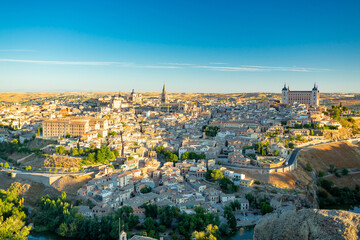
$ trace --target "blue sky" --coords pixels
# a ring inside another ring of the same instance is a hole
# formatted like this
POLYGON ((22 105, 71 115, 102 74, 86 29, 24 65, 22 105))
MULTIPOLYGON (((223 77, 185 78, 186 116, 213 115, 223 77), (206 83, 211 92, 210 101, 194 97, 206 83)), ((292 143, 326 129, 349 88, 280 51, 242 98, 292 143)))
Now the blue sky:
POLYGON ((285 82, 293 89, 305 90, 311 88, 316 81, 321 92, 360 92, 360 1, 210 1, 172 1, 136 1, 66 1, 0 1, 0 91, 130 91, 133 87, 137 91, 160 91, 164 82, 169 92, 279 92, 285 82))

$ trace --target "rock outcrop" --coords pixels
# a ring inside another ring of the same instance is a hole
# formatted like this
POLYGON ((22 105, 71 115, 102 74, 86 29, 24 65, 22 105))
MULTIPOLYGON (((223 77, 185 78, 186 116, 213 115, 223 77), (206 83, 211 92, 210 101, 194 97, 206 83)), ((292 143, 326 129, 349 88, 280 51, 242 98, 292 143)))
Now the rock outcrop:
POLYGON ((288 211, 281 213, 275 213, 269 214, 263 217, 256 226, 254 230, 254 240, 268 240, 272 239, 287 240, 322 239, 326 240, 349 239, 360 239, 360 214, 353 213, 348 211, 334 210, 304 209, 297 211, 288 211))

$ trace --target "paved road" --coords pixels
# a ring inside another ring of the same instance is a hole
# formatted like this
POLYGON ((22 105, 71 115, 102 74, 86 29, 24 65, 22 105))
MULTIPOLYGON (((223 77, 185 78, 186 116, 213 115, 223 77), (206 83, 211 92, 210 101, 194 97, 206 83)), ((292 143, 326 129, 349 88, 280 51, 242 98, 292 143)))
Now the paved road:
POLYGON ((286 165, 291 165, 296 161, 298 154, 302 148, 296 148, 296 149, 292 151, 291 155, 286 165))
MULTIPOLYGON (((292 151, 289 159, 285 165, 279 167, 283 167, 291 165, 296 161, 298 154, 302 148, 297 148, 292 151)), ((259 167, 251 166, 242 166, 226 163, 222 163, 223 166, 233 167, 233 168, 250 169, 260 169, 259 167)))

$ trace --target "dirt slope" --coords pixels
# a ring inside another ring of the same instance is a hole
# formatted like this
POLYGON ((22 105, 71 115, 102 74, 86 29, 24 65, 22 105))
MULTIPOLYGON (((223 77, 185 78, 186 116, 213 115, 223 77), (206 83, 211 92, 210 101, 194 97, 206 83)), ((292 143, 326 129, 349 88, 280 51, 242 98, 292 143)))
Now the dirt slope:
POLYGON ((356 145, 346 142, 337 142, 333 143, 327 144, 306 148, 301 151, 298 160, 298 166, 304 166, 309 162, 313 168, 318 171, 321 170, 327 172, 330 164, 332 164, 339 169, 343 168, 356 169, 360 168, 360 145, 356 145))
POLYGON ((87 183, 88 181, 92 179, 92 177, 90 176, 80 176, 82 177, 71 176, 67 175, 60 178, 52 184, 53 187, 59 191, 64 191, 68 194, 75 196, 77 192, 77 190, 87 183))

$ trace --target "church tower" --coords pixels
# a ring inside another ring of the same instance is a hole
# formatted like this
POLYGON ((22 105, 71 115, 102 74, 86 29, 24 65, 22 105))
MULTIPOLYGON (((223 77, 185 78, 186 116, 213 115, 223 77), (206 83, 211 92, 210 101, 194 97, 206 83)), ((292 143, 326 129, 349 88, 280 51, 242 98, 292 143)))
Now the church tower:
POLYGON ((167 96, 165 84, 164 83, 163 88, 161 96, 161 103, 167 103, 167 96))
POLYGON ((289 88, 286 87, 286 84, 284 84, 284 86, 282 90, 282 94, 281 101, 282 104, 289 104, 288 98, 288 94, 289 88))

